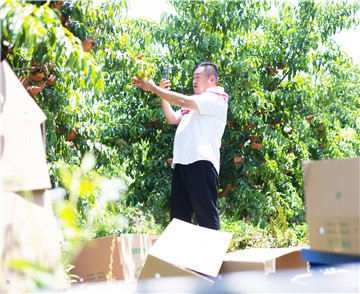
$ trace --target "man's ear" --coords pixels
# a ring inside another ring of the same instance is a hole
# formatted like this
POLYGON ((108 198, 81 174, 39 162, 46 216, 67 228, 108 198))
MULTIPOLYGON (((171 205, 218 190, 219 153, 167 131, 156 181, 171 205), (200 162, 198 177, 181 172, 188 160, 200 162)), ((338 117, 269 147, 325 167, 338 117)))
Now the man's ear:
POLYGON ((216 77, 213 75, 212 75, 208 78, 210 78, 210 82, 212 83, 215 82, 216 84, 216 77))

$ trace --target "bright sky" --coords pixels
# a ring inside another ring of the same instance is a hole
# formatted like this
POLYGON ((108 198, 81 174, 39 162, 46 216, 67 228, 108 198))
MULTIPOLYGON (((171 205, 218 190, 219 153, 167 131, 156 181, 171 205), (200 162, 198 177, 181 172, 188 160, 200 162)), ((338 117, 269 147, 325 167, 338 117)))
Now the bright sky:
POLYGON ((129 15, 136 17, 147 19, 151 21, 155 21, 159 23, 161 15, 164 12, 172 13, 176 13, 175 10, 171 4, 167 3, 167 1, 165 0, 130 0, 130 4, 129 15))
MULTIPOLYGON (((152 21, 160 22, 161 13, 166 12, 175 13, 174 8, 165 0, 130 0, 130 8, 128 14, 133 17, 143 18, 152 21)), ((339 34, 334 37, 334 39, 349 56, 353 58, 354 63, 360 65, 360 26, 355 30, 344 30, 339 34)), ((93 0, 95 5, 100 4, 106 0, 93 0)))
POLYGON ((344 30, 339 34, 334 37, 334 39, 337 43, 337 44, 341 46, 343 51, 345 51, 349 56, 353 58, 353 62, 356 64, 360 65, 360 49, 359 51, 360 45, 360 26, 359 26, 354 30, 344 30))

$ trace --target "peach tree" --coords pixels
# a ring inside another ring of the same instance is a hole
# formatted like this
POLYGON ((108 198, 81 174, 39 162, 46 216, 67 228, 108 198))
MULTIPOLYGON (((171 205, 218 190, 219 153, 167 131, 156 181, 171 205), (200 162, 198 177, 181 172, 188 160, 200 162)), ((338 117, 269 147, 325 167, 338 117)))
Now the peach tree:
MULTIPOLYGON (((227 127, 224 134, 221 152, 220 191, 220 208, 223 214, 230 217, 245 218, 265 224, 273 216, 277 216, 279 204, 287 219, 293 222, 304 222, 304 199, 302 165, 303 160, 350 157, 359 156, 359 70, 331 39, 337 32, 358 25, 359 4, 350 5, 345 1, 325 4, 312 1, 301 1, 297 4, 283 2, 277 6, 276 14, 270 16, 270 1, 172 1, 177 15, 164 15, 161 23, 154 35, 166 54, 156 63, 161 69, 164 65, 171 67, 171 79, 174 90, 190 94, 192 89, 191 79, 194 66, 201 61, 214 61, 220 66, 220 83, 230 95, 227 127)), ((168 180, 171 175, 165 159, 170 158, 174 128, 168 126, 151 99, 157 98, 150 95, 141 99, 146 102, 140 115, 147 112, 144 128, 140 135, 140 141, 148 144, 147 149, 138 149, 130 164, 134 177, 129 202, 143 201, 150 207, 162 207, 169 199, 168 180)))
MULTIPOLYGON (((47 82, 52 74, 56 77, 56 83, 46 86, 34 97, 48 117, 46 129, 47 153, 53 185, 60 186, 58 167, 65 164, 72 168, 78 167, 85 152, 93 152, 97 159, 95 170, 99 174, 114 178, 124 174, 129 180, 126 203, 154 215, 157 223, 168 223, 170 188, 172 171, 167 161, 171 158, 175 127, 166 123, 156 96, 130 86, 131 78, 146 72, 158 83, 164 70, 169 67, 172 90, 192 95, 191 77, 194 66, 201 61, 215 61, 220 67, 220 84, 229 94, 228 121, 221 148, 220 195, 219 207, 223 217, 249 220, 265 225, 282 210, 286 219, 295 223, 304 221, 304 200, 302 163, 306 160, 360 156, 359 70, 331 38, 342 29, 354 28, 359 22, 359 4, 342 1, 330 3, 318 3, 314 1, 284 2, 276 5, 271 1, 171 1, 177 14, 163 14, 160 24, 126 16, 129 1, 111 1, 95 8, 90 1, 30 1, 26 3, 7 1, 1 7, 2 53, 15 69, 32 67, 35 59, 38 72, 44 76, 38 83, 47 82), (45 69, 51 62, 53 69, 45 69)), ((19 78, 33 74, 29 71, 17 71, 19 78)), ((36 86, 37 81, 30 80, 30 86, 36 86)), ((92 200, 85 197, 81 205, 92 200)))

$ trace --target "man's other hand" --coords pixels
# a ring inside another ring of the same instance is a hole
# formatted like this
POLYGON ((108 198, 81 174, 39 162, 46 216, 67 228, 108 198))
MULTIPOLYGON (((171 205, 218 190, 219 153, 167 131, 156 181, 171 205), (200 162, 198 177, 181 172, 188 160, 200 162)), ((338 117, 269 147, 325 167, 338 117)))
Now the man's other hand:
POLYGON ((137 87, 138 87, 144 90, 144 91, 153 92, 153 91, 156 87, 156 86, 152 79, 148 79, 150 80, 145 80, 135 81, 138 83, 133 83, 130 85, 137 87))
POLYGON ((171 89, 171 85, 170 80, 163 78, 162 78, 160 82, 159 88, 160 87, 164 89, 170 90, 171 89))

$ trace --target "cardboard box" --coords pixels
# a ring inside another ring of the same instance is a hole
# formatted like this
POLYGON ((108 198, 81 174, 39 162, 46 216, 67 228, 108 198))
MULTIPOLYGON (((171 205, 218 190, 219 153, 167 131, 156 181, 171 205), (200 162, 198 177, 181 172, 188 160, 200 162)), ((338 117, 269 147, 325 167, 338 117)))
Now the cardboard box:
POLYGON ((310 244, 310 249, 320 251, 356 255, 360 255, 360 236, 359 232, 360 222, 360 157, 349 159, 338 159, 308 162, 303 162, 306 209, 306 217, 309 228, 310 244))
POLYGON ((1 292, 32 292, 37 290, 36 279, 47 274, 47 280, 41 279, 42 287, 49 289, 64 289, 67 285, 64 269, 61 260, 60 243, 57 222, 53 214, 51 205, 47 200, 46 194, 51 185, 46 159, 45 146, 45 129, 44 124, 46 117, 32 97, 30 97, 7 62, 3 60, 0 67, 0 101, 1 109, 0 132, 0 153, 1 187, 1 245, 2 263, 1 292))
POLYGON ((150 235, 142 234, 123 234, 119 237, 113 236, 109 236, 91 240, 84 242, 82 249, 71 263, 75 267, 71 270, 71 274, 77 275, 81 282, 91 282, 113 280, 124 280, 129 282, 133 282, 137 280, 142 268, 143 263, 151 246, 151 242, 150 235))
POLYGON ((297 247, 290 247, 288 248, 254 248, 236 251, 236 252, 227 253, 224 259, 220 272, 221 274, 242 271, 263 271, 267 274, 271 273, 275 273, 280 270, 287 269, 302 269, 305 274, 307 271, 307 262, 304 262, 301 257, 301 248, 297 247))
POLYGON ((42 275, 45 271, 52 274, 52 280, 48 279, 48 287, 52 289, 65 289, 66 285, 65 273, 61 259, 60 243, 58 231, 58 224, 51 211, 33 203, 27 200, 17 193, 11 192, 4 192, 2 196, 2 207, 1 212, 2 220, 2 224, 1 228, 2 232, 1 246, 2 252, 2 272, 1 287, 2 293, 15 292, 31 292, 35 290, 34 285, 34 277, 39 274, 35 268, 42 269, 42 275), (17 268, 13 262, 19 262, 23 263, 23 267, 17 268))
POLYGON ((210 280, 205 276, 215 277, 217 276, 231 241, 232 234, 224 232, 208 229, 175 219, 173 219, 150 250, 139 279, 149 279, 157 277, 186 276, 192 276, 210 280))
POLYGON ((30 97, 6 61, 2 61, 0 70, 1 72, 1 100, 3 104, 2 115, 2 122, 0 146, 3 191, 20 191, 41 190, 51 188, 51 184, 47 166, 45 147, 44 124, 46 117, 32 97, 30 97))

